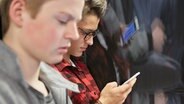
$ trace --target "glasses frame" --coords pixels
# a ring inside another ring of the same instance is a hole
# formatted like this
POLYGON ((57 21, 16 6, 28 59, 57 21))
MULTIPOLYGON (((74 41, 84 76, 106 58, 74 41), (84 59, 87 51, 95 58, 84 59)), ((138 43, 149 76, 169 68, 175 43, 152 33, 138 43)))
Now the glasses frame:
POLYGON ((88 32, 83 29, 78 27, 79 33, 80 33, 84 36, 84 40, 89 40, 92 36, 93 38, 96 37, 97 33, 99 32, 98 29, 94 31, 90 31, 88 32))

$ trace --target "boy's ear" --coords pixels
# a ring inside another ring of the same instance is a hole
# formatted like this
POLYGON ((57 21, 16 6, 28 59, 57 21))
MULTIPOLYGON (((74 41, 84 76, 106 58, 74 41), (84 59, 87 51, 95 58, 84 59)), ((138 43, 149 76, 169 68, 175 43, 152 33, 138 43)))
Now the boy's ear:
POLYGON ((25 9, 26 4, 25 6, 25 0, 12 0, 11 5, 10 3, 9 11, 10 21, 14 23, 16 25, 20 27, 22 26, 22 25, 23 17, 22 19, 23 15, 23 12, 25 9))

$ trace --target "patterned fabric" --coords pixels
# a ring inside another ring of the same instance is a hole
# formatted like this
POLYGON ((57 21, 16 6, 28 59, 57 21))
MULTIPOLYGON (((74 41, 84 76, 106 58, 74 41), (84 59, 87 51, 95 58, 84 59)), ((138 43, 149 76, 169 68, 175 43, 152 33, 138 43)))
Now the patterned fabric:
POLYGON ((56 71, 57 70, 65 77, 69 80, 73 82, 78 84, 80 92, 81 93, 70 92, 71 100, 72 98, 73 103, 78 104, 90 104, 96 102, 96 101, 99 97, 100 92, 93 78, 89 72, 88 68, 87 67, 80 58, 75 59, 73 61, 76 66, 76 67, 71 65, 73 64, 67 62, 64 60, 59 64, 55 66, 56 71))

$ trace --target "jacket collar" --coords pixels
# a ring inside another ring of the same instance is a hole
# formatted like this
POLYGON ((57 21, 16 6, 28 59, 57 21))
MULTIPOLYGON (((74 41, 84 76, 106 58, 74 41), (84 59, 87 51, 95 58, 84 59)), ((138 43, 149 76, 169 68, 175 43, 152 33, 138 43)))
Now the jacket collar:
POLYGON ((64 71, 66 67, 73 67, 73 69, 80 71, 78 72, 83 72, 85 71, 81 69, 85 66, 82 66, 85 64, 81 63, 84 61, 82 61, 78 58, 74 59, 72 59, 71 62, 69 62, 63 59, 62 62, 61 62, 58 64, 53 66, 57 68, 56 69, 60 72, 62 72, 63 69, 64 71))
POLYGON ((79 92, 78 85, 66 79, 57 71, 49 65, 43 62, 41 62, 40 65, 40 70, 41 68, 40 74, 40 78, 50 85, 52 86, 50 87, 55 87, 59 88, 62 87, 70 90, 75 92, 79 92))

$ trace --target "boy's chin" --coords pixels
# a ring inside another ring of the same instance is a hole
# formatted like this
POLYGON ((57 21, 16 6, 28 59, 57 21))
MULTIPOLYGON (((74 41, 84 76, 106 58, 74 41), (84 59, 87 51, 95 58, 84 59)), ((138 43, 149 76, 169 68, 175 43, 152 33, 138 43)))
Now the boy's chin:
POLYGON ((54 58, 48 62, 47 63, 51 65, 60 63, 63 59, 63 56, 59 56, 56 58, 54 58))
POLYGON ((81 57, 83 53, 77 53, 74 55, 73 56, 77 57, 81 57))

